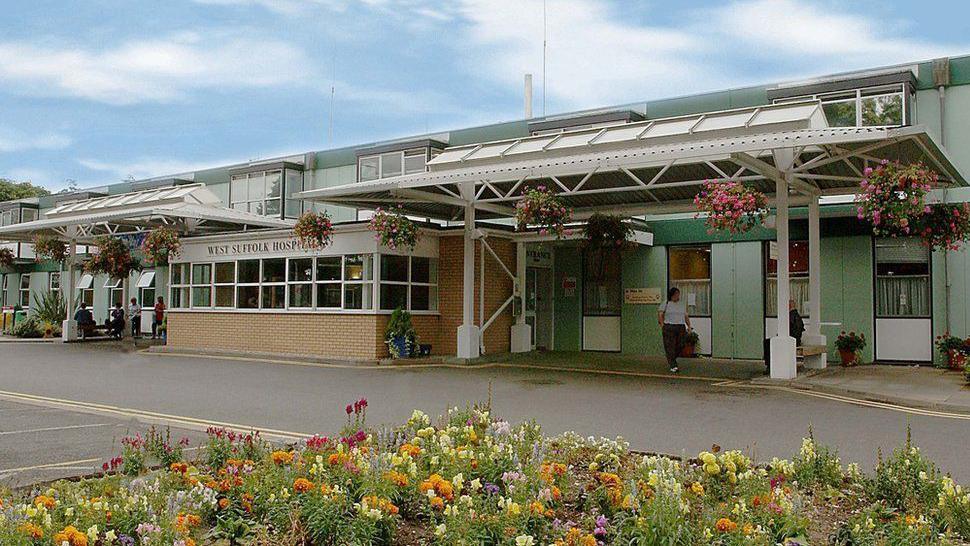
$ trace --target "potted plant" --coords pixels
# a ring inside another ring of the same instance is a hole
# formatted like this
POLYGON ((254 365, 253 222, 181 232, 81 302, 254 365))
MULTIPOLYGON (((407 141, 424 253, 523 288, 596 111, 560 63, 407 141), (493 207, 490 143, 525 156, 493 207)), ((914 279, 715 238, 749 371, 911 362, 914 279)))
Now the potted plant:
POLYGON ((591 248, 600 248, 623 249, 627 247, 633 235, 633 230, 620 216, 594 213, 587 221, 583 228, 583 233, 586 245, 591 248))
POLYGON ((393 358, 403 358, 410 357, 417 346, 417 335, 412 323, 412 318, 410 313, 399 307, 392 312, 385 330, 385 341, 388 346, 389 352, 393 358))
POLYGON ((702 213, 706 214, 705 223, 708 227, 708 232, 724 231, 734 234, 746 233, 755 227, 764 223, 768 213, 768 200, 764 194, 739 182, 725 182, 709 181, 704 184, 702 191, 695 196, 694 203, 698 213, 694 217, 699 217, 702 213))
POLYGON ((853 331, 848 332, 842 331, 836 339, 835 345, 840 355, 842 366, 852 366, 858 364, 861 359, 860 353, 866 346, 866 340, 864 334, 857 334, 853 331))
POLYGON ((897 162, 883 160, 875 169, 868 167, 863 172, 864 177, 860 183, 860 192, 857 198, 857 218, 870 222, 875 236, 906 236, 917 232, 919 219, 928 212, 925 203, 925 197, 937 180, 936 173, 928 169, 920 162, 904 166, 897 162))
POLYGON ((419 236, 418 226, 398 209, 387 209, 377 208, 369 224, 369 229, 375 233, 375 239, 383 246, 392 250, 403 249, 413 250, 417 243, 419 236))
POLYGON ((571 212, 557 195, 542 184, 525 190, 515 206, 515 218, 517 229, 521 231, 526 229, 530 226, 538 227, 541 235, 555 234, 557 239, 561 239, 567 234, 565 226, 571 219, 571 212))
POLYGON ((699 336, 695 330, 689 330, 684 337, 684 345, 679 356, 686 358, 692 358, 696 356, 696 349, 699 344, 699 336))
POLYGON ((937 336, 935 344, 942 356, 946 359, 947 367, 953 370, 960 370, 965 368, 966 360, 970 347, 970 339, 966 340, 952 335, 948 332, 940 336, 937 336))
POLYGON ((310 211, 301 215, 294 226, 294 233, 302 247, 310 249, 320 249, 329 245, 332 239, 333 231, 333 225, 330 216, 325 212, 314 212, 310 211))
POLYGON ((938 204, 926 208, 924 213, 920 218, 917 231, 927 246, 933 250, 949 250, 958 251, 970 237, 970 204, 966 203, 959 204, 938 204))
POLYGON ((14 252, 10 248, 4 247, 0 247, 0 268, 9 268, 13 266, 15 260, 15 256, 14 252))
POLYGON ((170 259, 178 256, 181 250, 181 244, 179 234, 175 230, 168 228, 158 228, 148 233, 141 245, 141 249, 145 256, 148 262, 156 266, 165 266, 169 264, 170 259))
POLYGON ((94 274, 104 274, 116 279, 126 279, 134 271, 142 269, 140 262, 132 255, 130 250, 124 242, 117 238, 105 235, 94 238, 94 244, 98 250, 84 265, 85 271, 94 274))
POLYGON ((36 258, 36 261, 47 260, 59 263, 64 263, 69 254, 67 244, 63 241, 52 236, 44 234, 37 234, 33 240, 33 245, 36 258))

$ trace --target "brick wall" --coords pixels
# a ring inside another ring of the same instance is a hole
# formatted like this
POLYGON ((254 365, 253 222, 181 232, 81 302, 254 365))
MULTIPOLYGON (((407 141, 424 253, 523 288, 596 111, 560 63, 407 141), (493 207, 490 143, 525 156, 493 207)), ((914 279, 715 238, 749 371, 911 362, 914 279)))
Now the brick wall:
MULTIPOLYGON (((442 349, 437 353, 454 355, 457 350, 457 330, 462 322, 462 280, 464 247, 462 234, 443 236, 439 240, 439 288, 440 342, 442 349)), ((489 252, 476 241, 475 248, 475 323, 479 324, 480 294, 480 253, 485 251, 485 322, 499 308, 513 292, 513 282, 489 252)), ((513 321, 511 305, 489 326, 485 333, 486 354, 510 351, 510 329, 513 321)), ((515 272, 516 244, 508 239, 491 238, 488 243, 510 271, 515 272)))
MULTIPOLYGON (((385 358, 389 355, 383 336, 389 315, 297 313, 171 312, 168 317, 168 345, 178 348, 309 355, 365 359, 385 358)), ((438 316, 419 315, 412 318, 421 343, 432 344, 434 354, 440 354, 438 316)))

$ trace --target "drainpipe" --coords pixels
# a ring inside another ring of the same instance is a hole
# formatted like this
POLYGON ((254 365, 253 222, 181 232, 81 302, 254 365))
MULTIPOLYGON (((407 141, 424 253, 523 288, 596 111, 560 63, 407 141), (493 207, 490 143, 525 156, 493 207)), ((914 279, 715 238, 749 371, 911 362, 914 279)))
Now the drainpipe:
MULTIPOLYGON (((945 117, 945 89, 950 83, 950 71, 949 58, 941 58, 933 61, 933 71, 934 85, 937 87, 939 99, 939 125, 941 146, 946 148, 945 117)), ((944 266, 944 295, 945 299, 944 312, 944 325, 946 333, 950 331, 950 302, 951 288, 949 278, 949 269, 948 262, 949 250, 944 250, 943 256, 944 266)), ((944 188, 944 203, 946 200, 946 191, 944 188)))

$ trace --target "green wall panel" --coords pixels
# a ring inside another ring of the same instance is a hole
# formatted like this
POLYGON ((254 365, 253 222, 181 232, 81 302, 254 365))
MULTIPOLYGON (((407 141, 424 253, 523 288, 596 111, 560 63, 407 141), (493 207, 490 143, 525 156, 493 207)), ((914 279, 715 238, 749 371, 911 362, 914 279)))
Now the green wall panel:
POLYGON ((555 350, 566 351, 577 351, 581 349, 582 291, 582 274, 581 253, 577 247, 571 246, 559 246, 555 248, 554 262, 555 266, 554 281, 554 344, 555 350), (563 281, 564 277, 574 277, 576 281, 576 287, 571 296, 567 295, 563 288, 563 281))
MULTIPOLYGON (((659 356, 663 354, 662 335, 657 323, 658 305, 630 305, 624 303, 622 308, 621 331, 622 353, 659 356)), ((637 249, 623 254, 622 271, 623 288, 658 288, 662 294, 666 291, 666 247, 638 247, 637 249)))
POLYGON ((712 251, 712 356, 722 358, 760 359, 763 355, 764 327, 762 265, 762 247, 761 242, 713 243, 712 251))
POLYGON ((821 289, 822 333, 826 336, 830 361, 837 362, 839 357, 834 343, 841 330, 861 332, 867 337, 868 345, 863 352, 863 361, 873 360, 874 342, 874 323, 872 238, 865 236, 823 238, 821 242, 821 289))

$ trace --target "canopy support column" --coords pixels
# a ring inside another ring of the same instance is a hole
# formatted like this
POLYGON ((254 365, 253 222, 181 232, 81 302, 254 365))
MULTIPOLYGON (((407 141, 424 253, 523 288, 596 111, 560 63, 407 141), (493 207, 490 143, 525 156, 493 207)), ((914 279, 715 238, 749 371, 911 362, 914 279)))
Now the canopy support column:
POLYGON ((78 333, 77 324, 73 317, 74 309, 74 297, 75 289, 74 272, 75 258, 77 250, 76 239, 72 238, 69 245, 69 255, 67 259, 67 282, 66 287, 62 279, 61 284, 62 293, 65 294, 65 304, 66 314, 65 319, 62 324, 62 342, 69 342, 76 341, 78 337, 78 333))
POLYGON ((514 291, 514 296, 518 304, 518 314, 515 322, 511 328, 511 352, 515 353, 530 352, 532 345, 532 334, 531 327, 526 323, 525 310, 526 276, 527 259, 526 244, 522 242, 516 242, 516 273, 514 291))
POLYGON ((770 378, 775 379, 790 380, 796 377, 797 371, 795 339, 790 335, 789 326, 790 277, 789 270, 789 213, 788 206, 790 181, 794 177, 791 169, 793 154, 790 149, 775 150, 775 164, 784 167, 783 177, 776 179, 776 222, 777 260, 777 294, 776 319, 777 329, 776 336, 770 340, 770 378))
MULTIPOLYGON (((809 267, 809 319, 803 339, 803 345, 827 347, 827 338, 821 334, 821 277, 820 238, 820 211, 819 198, 816 194, 810 201, 808 211, 809 267)), ((827 365, 827 355, 825 350, 818 354, 806 354, 804 361, 805 367, 809 369, 824 369, 827 365)))
POLYGON ((462 296, 462 325, 458 328, 457 337, 457 357, 465 359, 476 358, 480 356, 480 329, 475 323, 475 270, 475 209, 473 201, 474 197, 474 185, 466 182, 461 189, 464 198, 468 200, 464 208, 463 273, 462 296))

